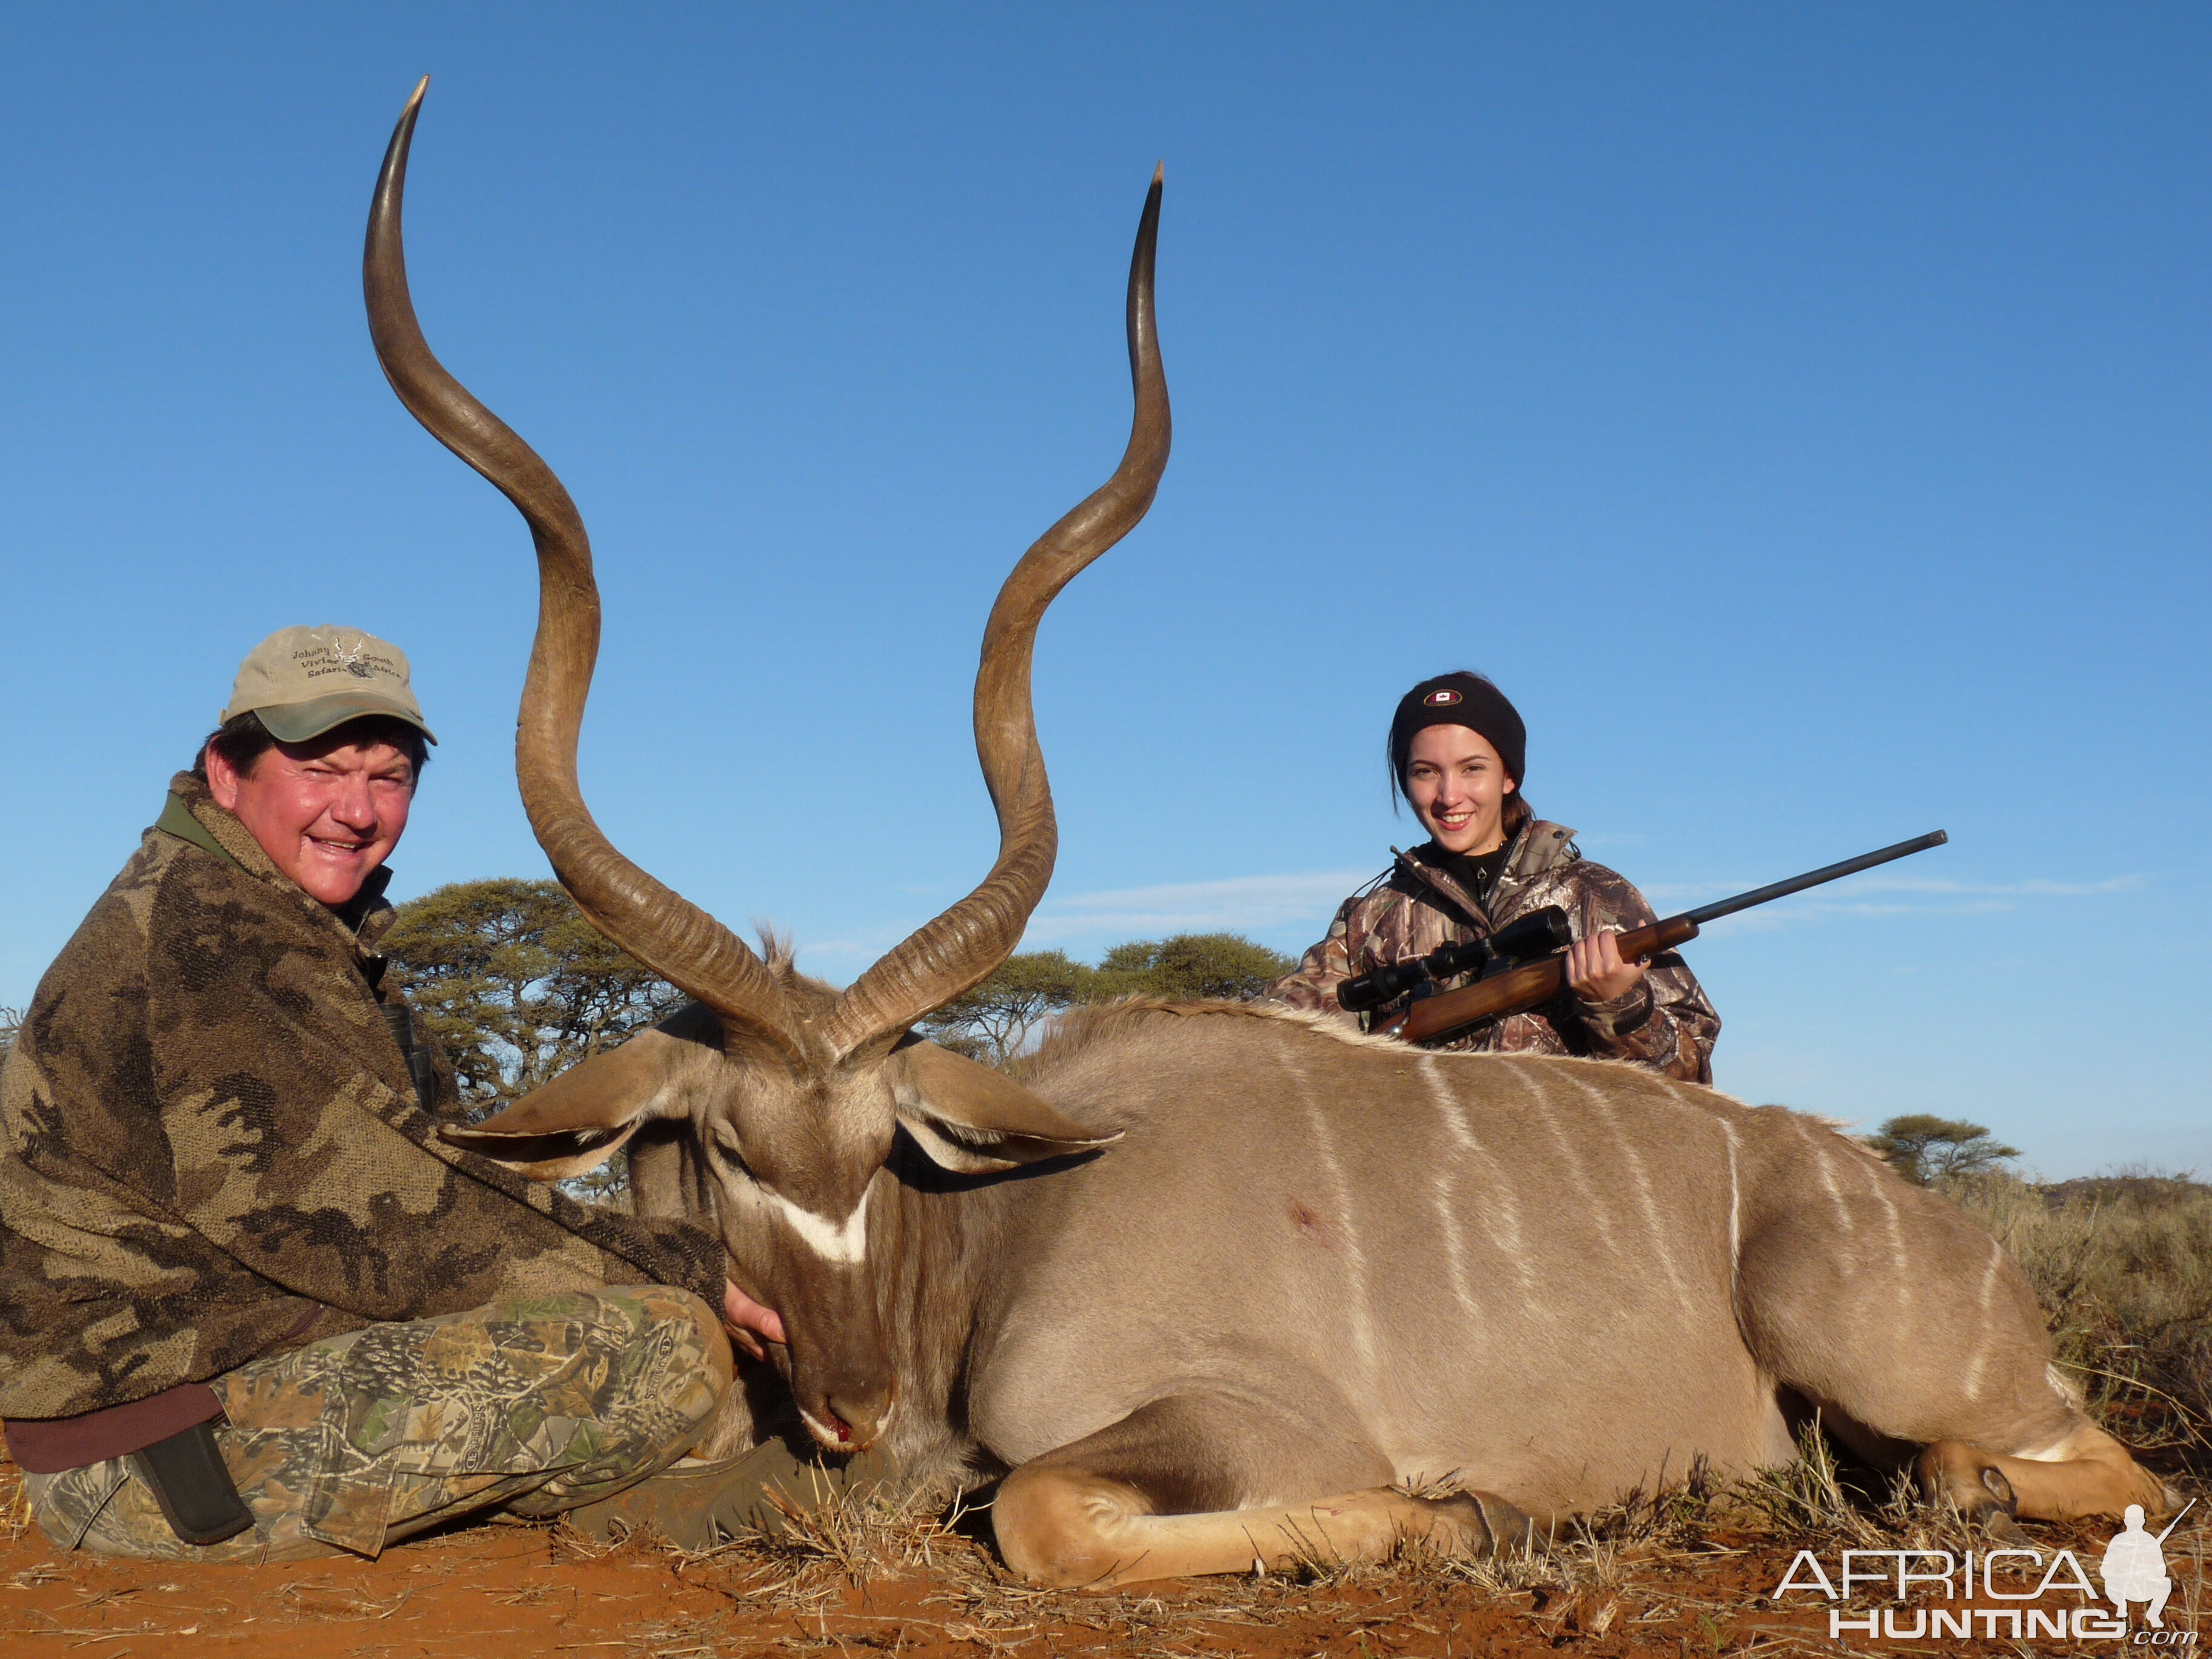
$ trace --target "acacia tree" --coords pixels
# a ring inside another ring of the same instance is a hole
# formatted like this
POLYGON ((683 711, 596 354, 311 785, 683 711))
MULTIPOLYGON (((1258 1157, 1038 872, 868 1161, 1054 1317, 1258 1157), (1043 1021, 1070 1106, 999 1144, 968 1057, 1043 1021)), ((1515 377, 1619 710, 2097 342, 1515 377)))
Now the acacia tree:
POLYGON ((921 1025, 933 1042, 990 1064, 1001 1065, 1020 1051, 1040 1023, 1082 998, 1091 970, 1059 951, 1014 953, 979 985, 927 1018, 921 1025))
POLYGON ((1109 949, 1093 974, 1086 993, 1091 1000, 1126 995, 1151 995, 1174 1000, 1251 1000, 1261 997, 1295 965, 1291 959, 1238 933, 1179 934, 1158 941, 1133 941, 1109 949))
POLYGON ((1892 1116, 1866 1143, 1914 1185, 1931 1185, 1948 1178, 1981 1173, 2003 1160, 2021 1156, 2020 1150, 1996 1141, 1986 1127, 1963 1120, 1946 1120, 1927 1113, 1892 1116))
POLYGON ((921 1022, 931 1040, 993 1065, 1001 1065, 1022 1051, 1043 1022, 1075 1004, 1139 994, 1180 1001, 1198 999, 1253 1000, 1294 965, 1289 959, 1238 934, 1179 934, 1162 940, 1134 941, 1113 947, 1096 968, 1073 961, 1061 951, 1016 953, 977 987, 921 1022))
POLYGON ((465 1104, 477 1119, 672 1012, 686 997, 597 933, 565 891, 551 880, 501 878, 450 884, 400 906, 398 921, 383 942, 401 984, 454 1066, 465 1104))

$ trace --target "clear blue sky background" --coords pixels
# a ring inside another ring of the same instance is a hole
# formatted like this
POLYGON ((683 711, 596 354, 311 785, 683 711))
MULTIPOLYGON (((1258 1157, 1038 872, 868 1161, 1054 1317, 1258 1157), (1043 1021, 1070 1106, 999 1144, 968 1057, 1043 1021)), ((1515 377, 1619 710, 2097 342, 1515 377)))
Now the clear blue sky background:
POLYGON ((1058 876, 1030 939, 1088 955, 1127 937, 1229 927, 1295 951, 1414 828, 1388 808, 1379 747, 1393 699, 1418 676, 1465 665, 1492 672, 1529 720, 1529 798, 1668 908, 1943 825, 1950 848, 1711 932, 1692 957, 1723 1012, 1723 1086, 1864 1122, 1921 1109, 1984 1121, 2055 1176, 2137 1160, 2212 1168, 2205 1049, 2208 350, 2212 15, 2199 7, 1696 8, 10 7, 11 155, 0 198, 1 499, 0 1001, 18 1004, 151 818, 254 641, 282 624, 346 621, 403 643, 441 736, 395 890, 544 868, 516 803, 507 743, 534 609, 526 535, 508 507, 413 425, 381 382, 360 314, 358 245, 374 167, 415 77, 434 73, 408 203, 416 301, 445 359, 561 471, 593 529, 609 623, 583 755, 586 790, 619 845, 726 920, 769 917, 798 933, 802 963, 841 981, 981 875, 994 839, 967 733, 969 676, 990 594, 1023 546, 1111 468, 1127 428, 1120 286, 1146 180, 1167 159, 1159 311, 1177 422, 1174 462, 1147 524, 1066 594, 1043 630, 1037 698, 1064 830, 1058 876))

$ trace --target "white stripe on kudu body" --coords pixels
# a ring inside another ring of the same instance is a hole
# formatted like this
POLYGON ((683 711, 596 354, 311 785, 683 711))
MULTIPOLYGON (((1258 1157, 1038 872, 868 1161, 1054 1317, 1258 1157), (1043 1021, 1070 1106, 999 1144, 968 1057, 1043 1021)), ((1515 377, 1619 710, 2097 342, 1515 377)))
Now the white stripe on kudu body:
MULTIPOLYGON (((1454 1160, 1437 1158, 1432 1173, 1439 1230, 1445 1245, 1447 1268, 1454 1294, 1459 1304, 1480 1322, 1484 1317, 1482 1307, 1471 1291, 1467 1274, 1456 1192, 1459 1167, 1454 1160)), ((1455 1099, 1437 1073, 1433 1055, 1423 1054, 1419 1062, 1420 1072, 1445 1123, 1456 1133, 1462 1144, 1472 1146, 1460 1120, 1455 1099)))
POLYGON ((1965 1393, 1971 1399, 1980 1397, 1983 1378, 1995 1345, 1996 1335, 1993 1299, 2003 1260, 2002 1250, 1992 1237, 1989 1262, 1982 1276, 1978 1299, 1979 1332, 1976 1349, 1964 1380, 1965 1393))
POLYGON ((1645 1238, 1658 1258, 1672 1292, 1679 1297, 1687 1294, 1675 1257, 1668 1243, 1668 1227, 1661 1215, 1648 1168, 1629 1137, 1622 1133, 1604 1094, 1586 1077, 1575 1079, 1602 1125, 1607 1150, 1625 1164, 1632 1179, 1644 1221, 1645 1238))
POLYGON ((1873 1165, 1869 1160, 1859 1159, 1860 1177, 1867 1182, 1881 1206, 1889 1237, 1896 1292, 1900 1300, 1898 1314, 1908 1320, 1915 1316, 1915 1285, 1899 1210, 1887 1185, 1893 1178, 1887 1170, 1873 1165))
POLYGON ((1506 1068, 1529 1099, 1529 1119, 1542 1123, 1574 1183, 1574 1197, 1589 1218, 1605 1249, 1617 1260, 1626 1254, 1613 1231, 1608 1201, 1610 1195, 1592 1176, 1561 1114, 1553 1108, 1559 1094, 1553 1090, 1549 1099, 1523 1061, 1510 1061, 1506 1068))
POLYGON ((872 1188, 864 1189, 860 1202, 841 1224, 801 1207, 779 1194, 763 1188, 774 1207, 809 1249, 825 1261, 843 1265, 857 1263, 865 1259, 866 1239, 866 1218, 872 1188))
POLYGON ((1836 1178, 1830 1159, 1824 1156, 1815 1156, 1814 1169, 1820 1184, 1829 1197, 1841 1236, 1847 1238, 1856 1231, 1856 1224, 1850 1206, 1836 1178))
POLYGON ((1534 1291, 1539 1281, 1524 1248, 1519 1209, 1514 1196, 1514 1182, 1472 1131, 1462 1096, 1443 1076, 1437 1055, 1424 1054, 1419 1064, 1449 1130, 1461 1148, 1484 1164, 1485 1182, 1482 1200, 1476 1204, 1477 1217, 1514 1271, 1524 1292, 1534 1291))
POLYGON ((1364 1366, 1371 1373, 1377 1359, 1365 1254, 1352 1215, 1352 1191, 1329 1126, 1327 1111, 1316 1098, 1303 1071, 1285 1054, 1281 1057, 1293 1091, 1310 1127, 1316 1150, 1332 1189, 1334 1224, 1341 1238, 1347 1279, 1349 1310, 1354 1342, 1364 1366))
POLYGON ((1731 1297, 1733 1303, 1740 1281, 1742 1237, 1741 1228, 1741 1192, 1739 1164, 1738 1134, 1734 1126, 1724 1117, 1716 1119, 1724 1135, 1729 1185, 1729 1256, 1731 1297))

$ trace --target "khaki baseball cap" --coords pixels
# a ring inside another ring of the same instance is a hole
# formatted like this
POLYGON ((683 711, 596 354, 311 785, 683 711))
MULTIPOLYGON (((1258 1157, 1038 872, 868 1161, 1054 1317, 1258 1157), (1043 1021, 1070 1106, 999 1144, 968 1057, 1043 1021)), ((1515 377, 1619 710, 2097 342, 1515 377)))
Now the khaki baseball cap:
POLYGON ((398 648, 358 629, 325 626, 283 628, 261 642, 241 662, 228 704, 218 717, 218 725, 249 711, 258 714, 270 733, 284 743, 305 742, 349 720, 374 714, 398 719, 419 729, 431 744, 435 744, 411 689, 409 661, 398 648))

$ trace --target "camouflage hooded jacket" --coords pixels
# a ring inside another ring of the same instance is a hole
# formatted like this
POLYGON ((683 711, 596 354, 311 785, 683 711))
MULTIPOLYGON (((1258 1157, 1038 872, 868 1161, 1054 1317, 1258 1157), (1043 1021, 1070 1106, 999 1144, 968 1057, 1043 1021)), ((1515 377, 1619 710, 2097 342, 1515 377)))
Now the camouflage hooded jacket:
MULTIPOLYGON (((1656 919, 1640 892, 1617 872, 1583 858, 1567 828, 1538 819, 1526 824, 1515 838, 1486 908, 1449 872, 1425 859, 1428 846, 1399 855, 1391 869, 1343 902, 1324 939, 1307 951, 1297 969, 1272 988, 1271 995, 1294 1006, 1339 1013, 1333 988, 1345 979, 1497 930, 1544 906, 1557 905, 1566 913, 1577 939, 1595 931, 1631 929, 1656 919)), ((1643 982, 1619 1000, 1588 1004, 1566 993, 1539 1008, 1487 1021, 1435 1048, 1590 1055, 1633 1061, 1687 1081, 1711 1082, 1711 1054, 1721 1020, 1679 955, 1666 951, 1655 958, 1643 982)))
POLYGON ((187 774, 171 785, 191 818, 152 830, 41 981, 0 1081, 0 1418, 58 1419, 125 1403, 222 1373, 265 1353, 359 1327, 458 1311, 502 1297, 650 1281, 680 1285, 719 1305, 724 1284, 721 1245, 702 1229, 599 1212, 440 1140, 380 1004, 376 944, 394 918, 378 886, 350 924, 283 877, 246 830, 187 774))

